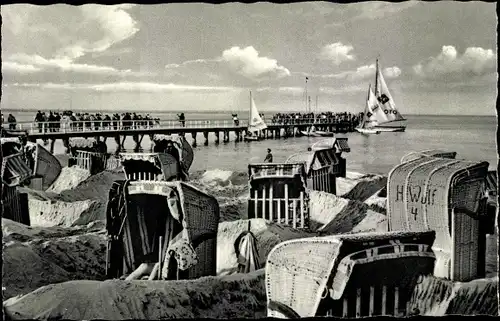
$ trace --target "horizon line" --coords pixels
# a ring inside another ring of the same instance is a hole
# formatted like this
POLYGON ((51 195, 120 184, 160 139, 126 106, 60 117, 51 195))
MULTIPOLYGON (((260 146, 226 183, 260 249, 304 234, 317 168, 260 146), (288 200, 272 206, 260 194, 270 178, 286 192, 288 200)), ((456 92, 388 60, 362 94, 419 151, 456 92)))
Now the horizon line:
MULTIPOLYGON (((230 109, 226 110, 218 110, 214 111, 208 110, 191 111, 181 110, 144 110, 138 111, 142 113, 157 113, 161 114, 176 113, 185 113, 214 114, 234 113, 234 110, 230 109)), ((52 108, 43 111, 45 112, 54 111, 65 111, 69 110, 77 112, 83 112, 81 111, 90 112, 113 113, 120 112, 138 112, 137 110, 124 110, 116 111, 118 110, 85 109, 75 108, 71 109, 67 108, 52 108)), ((497 114, 485 114, 481 115, 473 114, 425 114, 405 113, 405 115, 410 116, 445 116, 468 117, 474 116, 477 117, 488 117, 497 116, 497 114)), ((23 112, 36 112, 43 109, 21 109, 5 108, 1 108, 2 112, 6 111, 23 112)), ((261 110, 260 113, 273 113, 277 115, 278 111, 268 110, 261 110)), ((285 113, 304 113, 304 111, 296 110, 290 110, 285 113)), ((350 111, 342 111, 354 114, 359 114, 354 112, 350 111)))

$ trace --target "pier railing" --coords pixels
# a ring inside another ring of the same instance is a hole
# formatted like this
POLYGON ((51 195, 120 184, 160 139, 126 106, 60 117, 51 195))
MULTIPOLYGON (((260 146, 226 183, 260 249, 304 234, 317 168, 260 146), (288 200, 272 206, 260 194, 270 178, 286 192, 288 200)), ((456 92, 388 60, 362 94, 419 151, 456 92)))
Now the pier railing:
MULTIPOLYGON (((222 120, 202 120, 197 119, 184 121, 174 120, 101 120, 83 121, 77 120, 73 121, 69 120, 65 120, 53 122, 16 122, 15 129, 27 131, 30 134, 43 134, 62 133, 66 134, 87 132, 112 131, 159 129, 201 129, 205 128, 209 129, 218 128, 224 129, 229 128, 238 128, 245 129, 248 125, 248 120, 240 120, 236 122, 230 119, 222 120)), ((279 126, 306 125, 334 125, 349 122, 349 120, 337 119, 324 119, 300 118, 298 119, 265 119, 266 124, 270 127, 279 126)), ((11 125, 4 122, 3 127, 7 128, 11 125)))

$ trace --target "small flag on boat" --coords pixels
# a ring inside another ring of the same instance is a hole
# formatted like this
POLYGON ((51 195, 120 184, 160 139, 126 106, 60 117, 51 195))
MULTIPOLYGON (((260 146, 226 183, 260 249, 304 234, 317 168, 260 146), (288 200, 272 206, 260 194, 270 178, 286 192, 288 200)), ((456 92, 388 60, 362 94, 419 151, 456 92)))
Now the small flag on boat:
POLYGON ((381 95, 376 99, 383 104, 387 103, 389 100, 389 98, 384 94, 381 95))

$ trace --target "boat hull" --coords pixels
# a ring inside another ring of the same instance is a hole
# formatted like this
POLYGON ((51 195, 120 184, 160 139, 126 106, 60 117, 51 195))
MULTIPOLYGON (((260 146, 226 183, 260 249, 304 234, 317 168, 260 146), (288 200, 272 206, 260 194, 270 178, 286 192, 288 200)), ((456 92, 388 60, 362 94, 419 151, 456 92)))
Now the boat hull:
POLYGON ((371 129, 359 128, 355 128, 356 130, 357 131, 363 134, 380 134, 380 131, 379 130, 371 129))
POLYGON ((316 131, 317 134, 322 137, 333 137, 335 133, 333 132, 320 131, 316 131))
POLYGON ((384 132, 404 132, 406 128, 406 126, 377 126, 375 127, 374 127, 377 131, 384 132))
POLYGON ((321 135, 315 132, 311 132, 301 131, 300 132, 303 136, 314 137, 321 137, 321 135))

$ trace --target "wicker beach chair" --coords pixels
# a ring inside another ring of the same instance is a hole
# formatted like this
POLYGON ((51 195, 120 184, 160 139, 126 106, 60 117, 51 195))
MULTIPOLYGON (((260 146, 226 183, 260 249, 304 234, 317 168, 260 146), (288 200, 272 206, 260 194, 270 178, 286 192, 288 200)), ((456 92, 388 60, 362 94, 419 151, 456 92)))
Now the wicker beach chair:
POLYGON ((71 156, 68 162, 68 166, 76 166, 80 168, 88 170, 93 175, 94 175, 106 169, 108 157, 106 144, 98 141, 94 138, 70 138, 68 143, 71 156))
POLYGON ((116 181, 110 191, 107 212, 107 230, 110 237, 107 256, 107 278, 117 277, 130 273, 136 269, 143 263, 166 262, 168 272, 164 277, 170 279, 190 279, 216 274, 216 239, 220 214, 218 202, 214 198, 183 182, 147 181, 116 181), (169 251, 175 242, 181 240, 194 249, 198 263, 182 270, 180 263, 175 256, 169 257, 169 251), (163 241, 160 245, 160 236, 163 241))
POLYGON ((427 232, 396 232, 351 234, 291 240, 279 244, 269 253, 266 265, 266 288, 268 307, 268 317, 287 318, 325 316, 354 317, 382 315, 403 316, 408 314, 407 303, 420 276, 432 274, 435 258, 431 248, 435 235, 431 230, 427 232))
POLYGON ((153 144, 154 142, 153 152, 168 153, 168 148, 169 144, 173 144, 177 158, 179 161, 183 170, 186 172, 188 172, 193 162, 194 158, 194 152, 191 146, 187 140, 184 136, 176 135, 167 135, 157 134, 153 136, 153 144))
POLYGON ((2 155, 1 173, 2 183, 2 205, 1 216, 26 225, 30 225, 29 211, 27 194, 19 192, 18 187, 32 177, 32 171, 28 166, 23 157, 23 153, 18 153, 5 156, 7 155, 2 155))
POLYGON ((307 180, 304 163, 262 163, 262 164, 249 164, 249 185, 250 193, 248 203, 248 218, 263 218, 270 221, 296 228, 309 228, 309 222, 307 180))
POLYGON ((164 153, 120 153, 119 155, 122 166, 127 179, 137 181, 135 180, 156 181, 185 180, 187 176, 183 171, 178 160, 172 155, 164 153))
POLYGON ((418 158, 423 157, 437 157, 444 158, 455 159, 457 154, 456 152, 449 152, 437 149, 432 149, 434 150, 428 150, 417 152, 411 152, 402 157, 400 163, 405 163, 418 158))
POLYGON ((307 180, 307 184, 310 189, 335 194, 336 192, 336 177, 341 174, 340 161, 336 154, 334 148, 326 148, 320 149, 318 148, 312 151, 302 153, 298 153, 291 156, 286 160, 285 164, 301 163, 305 163, 305 167, 307 180))
POLYGON ((434 272, 436 276, 448 278, 459 281, 468 281, 481 275, 484 270, 484 233, 481 229, 481 221, 485 218, 482 203, 486 201, 485 194, 486 176, 488 169, 488 162, 472 162, 447 158, 422 156, 418 158, 414 158, 393 168, 389 174, 387 188, 388 209, 387 207, 388 225, 390 231, 421 231, 432 230, 436 231, 436 240, 432 248, 436 254, 436 268, 434 272))

